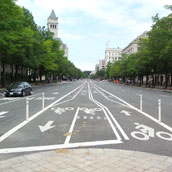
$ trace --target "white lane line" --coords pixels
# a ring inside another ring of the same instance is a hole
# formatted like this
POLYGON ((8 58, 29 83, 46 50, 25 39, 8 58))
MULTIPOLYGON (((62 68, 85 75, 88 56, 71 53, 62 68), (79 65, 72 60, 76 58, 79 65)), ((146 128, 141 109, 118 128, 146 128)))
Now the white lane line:
POLYGON ((101 141, 85 142, 74 143, 66 144, 53 145, 41 146, 24 147, 16 148, 0 149, 0 154, 2 154, 17 153, 26 152, 41 151, 45 151, 59 149, 74 148, 81 147, 98 146, 103 145, 118 144, 123 143, 122 141, 118 140, 107 140, 105 141, 101 141))
POLYGON ((24 121, 15 127, 10 130, 0 137, 0 142, 1 142, 7 138, 11 135, 13 134, 24 126, 37 117, 50 108, 55 104, 63 99, 73 92, 80 88, 81 86, 82 88, 85 84, 84 82, 83 84, 79 86, 75 89, 65 95, 51 104, 49 105, 45 108, 34 115, 27 120, 24 121))
MULTIPOLYGON (((74 128, 74 126, 76 122, 77 118, 80 108, 78 107, 76 111, 75 115, 70 128, 69 133, 72 133, 74 128)), ((71 137, 72 134, 67 136, 64 144, 69 144, 71 137)))
POLYGON ((123 106, 130 108, 130 107, 126 105, 116 101, 109 98, 108 97, 111 97, 110 96, 113 97, 112 95, 108 96, 107 98, 107 96, 102 92, 96 88, 94 88, 98 90, 97 91, 104 97, 108 100, 112 102, 116 103, 123 106))
POLYGON ((55 95, 60 94, 57 92, 51 94, 55 95))
POLYGON ((6 116, 2 116, 7 113, 9 112, 7 111, 2 111, 4 112, 0 112, 0 118, 4 118, 6 116))
POLYGON ((153 121, 162 126, 168 130, 172 132, 172 127, 171 127, 166 124, 162 122, 159 122, 159 120, 144 112, 130 104, 118 97, 109 92, 98 86, 94 84, 95 86, 105 92, 106 92, 122 102, 129 106, 129 107, 142 114, 153 121))
POLYGON ((64 103, 74 100, 76 98, 83 88, 83 86, 73 97, 65 101, 61 102, 57 104, 55 104, 51 107, 57 106, 64 103))
POLYGON ((90 86, 89 85, 88 83, 89 98, 89 99, 100 107, 103 111, 112 129, 114 133, 117 138, 117 140, 121 140, 121 138, 118 133, 116 129, 108 115, 106 111, 105 110, 105 109, 102 105, 102 104, 97 101, 94 99, 93 99, 90 86))

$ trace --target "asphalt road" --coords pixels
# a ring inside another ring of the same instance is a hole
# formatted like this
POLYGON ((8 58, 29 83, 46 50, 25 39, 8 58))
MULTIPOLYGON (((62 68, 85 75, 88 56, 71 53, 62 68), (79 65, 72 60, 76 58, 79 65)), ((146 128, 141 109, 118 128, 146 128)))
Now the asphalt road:
POLYGON ((31 153, 37 151, 43 151, 55 149, 69 148, 93 147, 132 150, 146 152, 162 155, 172 156, 172 117, 171 113, 172 109, 172 94, 148 89, 126 86, 107 82, 107 81, 98 82, 86 80, 84 81, 70 82, 68 83, 42 87, 38 87, 34 89, 34 95, 28 97, 29 99, 29 117, 26 117, 26 98, 8 98, 0 97, 0 160, 3 160, 23 154, 31 153), (158 99, 161 99, 162 102, 161 123, 158 119, 158 99), (140 107, 140 94, 142 94, 143 106, 141 112, 140 107), (45 95, 45 98, 42 98, 42 91, 45 95), (44 109, 42 105, 44 99, 44 109))

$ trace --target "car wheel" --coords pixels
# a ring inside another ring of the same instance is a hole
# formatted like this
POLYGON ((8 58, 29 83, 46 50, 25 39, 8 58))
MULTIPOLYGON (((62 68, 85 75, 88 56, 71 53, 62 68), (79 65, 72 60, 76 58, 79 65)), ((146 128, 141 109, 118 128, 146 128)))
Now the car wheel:
POLYGON ((30 90, 29 95, 32 95, 33 94, 32 90, 30 90))

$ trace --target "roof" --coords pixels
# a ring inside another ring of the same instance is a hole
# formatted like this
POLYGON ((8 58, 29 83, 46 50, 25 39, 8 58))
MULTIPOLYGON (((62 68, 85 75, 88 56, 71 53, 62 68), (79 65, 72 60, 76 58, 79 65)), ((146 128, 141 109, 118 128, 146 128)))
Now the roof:
POLYGON ((50 15, 49 18, 53 20, 56 20, 57 18, 55 13, 54 10, 52 10, 50 15))

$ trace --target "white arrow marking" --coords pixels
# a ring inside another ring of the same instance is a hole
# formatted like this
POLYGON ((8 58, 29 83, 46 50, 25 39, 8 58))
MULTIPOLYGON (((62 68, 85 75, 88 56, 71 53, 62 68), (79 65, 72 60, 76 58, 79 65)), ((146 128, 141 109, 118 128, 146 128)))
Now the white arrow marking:
POLYGON ((0 118, 6 117, 1 115, 3 115, 9 112, 7 111, 3 111, 5 112, 0 112, 0 118))
POLYGON ((39 127, 42 133, 43 132, 44 132, 50 129, 55 127, 56 126, 51 126, 51 124, 55 121, 49 121, 43 126, 39 126, 39 127))
POLYGON ((132 112, 124 111, 124 110, 119 113, 123 113, 127 116, 131 116, 130 113, 132 112))

